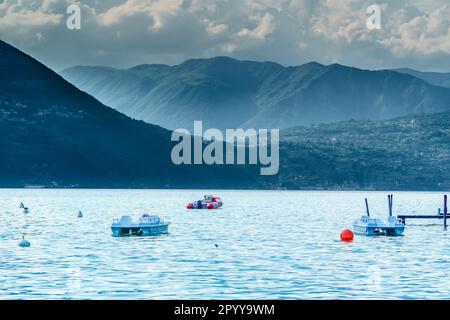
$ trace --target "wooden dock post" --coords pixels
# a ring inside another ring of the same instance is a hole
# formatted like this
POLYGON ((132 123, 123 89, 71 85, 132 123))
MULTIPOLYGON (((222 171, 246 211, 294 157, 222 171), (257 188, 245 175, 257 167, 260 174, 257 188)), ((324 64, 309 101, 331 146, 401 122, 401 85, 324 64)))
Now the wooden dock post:
POLYGON ((391 216, 393 213, 393 194, 391 194, 391 216))
POLYGON ((368 202, 367 198, 365 198, 365 202, 366 208, 367 216, 370 217, 369 206, 368 207, 368 202))
POLYGON ((447 230, 447 195, 444 195, 444 230, 447 230))

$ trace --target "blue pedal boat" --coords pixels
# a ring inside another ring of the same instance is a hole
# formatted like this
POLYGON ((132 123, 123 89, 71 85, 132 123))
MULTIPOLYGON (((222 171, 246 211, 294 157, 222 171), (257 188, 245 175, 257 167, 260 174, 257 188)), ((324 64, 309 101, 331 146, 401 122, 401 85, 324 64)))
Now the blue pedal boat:
POLYGON ((360 218, 353 223, 353 230, 355 234, 360 234, 368 236, 384 235, 385 236, 400 236, 404 234, 405 224, 403 220, 397 217, 392 215, 393 197, 392 195, 388 195, 389 205, 389 215, 386 223, 378 219, 371 218, 370 215, 367 198, 365 199, 367 215, 360 218))
POLYGON ((132 236, 150 236, 163 234, 167 234, 170 223, 165 221, 157 216, 153 215, 144 214, 140 218, 138 222, 133 222, 131 216, 123 216, 119 219, 114 219, 111 227, 113 237, 132 236))

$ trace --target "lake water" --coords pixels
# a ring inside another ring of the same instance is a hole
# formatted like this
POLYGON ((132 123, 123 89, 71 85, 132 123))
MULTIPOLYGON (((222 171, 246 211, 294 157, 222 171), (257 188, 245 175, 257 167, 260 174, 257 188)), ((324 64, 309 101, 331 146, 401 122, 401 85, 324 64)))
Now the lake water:
MULTIPOLYGON (((384 218, 387 214, 387 192, 228 191, 170 190, 62 190, 1 189, 0 197, 0 299, 365 299, 388 298, 412 299, 427 298, 450 298, 449 232, 443 232, 442 221, 419 221, 408 223, 403 237, 392 238, 355 236, 353 243, 339 242, 339 234, 365 211, 364 196, 368 196, 372 215, 384 218), (154 213, 171 222, 170 234, 157 237, 136 237, 112 238, 110 228, 112 219, 126 213, 136 218, 147 212, 154 213), (206 192, 220 195, 225 203, 223 210, 185 210, 186 203, 201 198, 206 192), (20 248, 18 244, 23 233, 31 243, 31 248, 20 248), (20 201, 30 208, 30 214, 23 214, 19 207, 20 201), (83 210, 84 218, 77 218, 77 210, 83 210)), ((435 214, 438 207, 442 207, 442 193, 394 192, 394 213, 435 214)))

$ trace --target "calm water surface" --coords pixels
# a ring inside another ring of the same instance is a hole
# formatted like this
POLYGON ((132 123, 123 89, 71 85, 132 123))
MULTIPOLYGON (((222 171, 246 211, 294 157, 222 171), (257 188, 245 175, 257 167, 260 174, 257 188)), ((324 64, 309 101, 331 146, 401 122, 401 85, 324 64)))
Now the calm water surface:
MULTIPOLYGON (((441 224, 436 221, 419 221, 408 223, 404 236, 396 238, 356 236, 353 243, 341 243, 338 235, 365 211, 363 197, 368 196, 373 215, 384 218, 387 214, 387 197, 385 192, 208 191, 188 190, 57 190, 2 189, 0 196, 0 299, 305 299, 450 298, 449 232, 444 232, 441 224), (112 238, 110 230, 112 219, 124 214, 131 215, 135 218, 146 212, 157 214, 171 223, 170 234, 157 237, 143 237, 112 238), (225 202, 224 209, 213 211, 184 209, 187 202, 201 198, 206 192, 220 195, 225 202), (30 249, 17 247, 23 233, 31 243, 30 249), (21 201, 30 208, 30 214, 23 214, 19 207, 21 201), (85 218, 77 218, 78 209, 83 211, 85 218)), ((395 192, 394 197, 394 213, 434 214, 442 204, 442 193, 395 192)))

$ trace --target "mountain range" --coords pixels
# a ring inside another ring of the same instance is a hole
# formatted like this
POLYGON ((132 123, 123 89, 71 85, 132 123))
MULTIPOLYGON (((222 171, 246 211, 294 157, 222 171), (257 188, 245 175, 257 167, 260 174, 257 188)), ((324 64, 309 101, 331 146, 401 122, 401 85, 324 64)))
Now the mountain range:
POLYGON ((405 70, 401 72, 388 70, 370 71, 334 64, 327 66, 312 62, 299 66, 287 67, 271 62, 239 61, 225 56, 208 59, 193 59, 176 66, 158 65, 142 65, 124 70, 102 67, 77 66, 63 70, 60 74, 67 80, 104 103, 131 117, 170 129, 183 128, 191 129, 195 120, 203 120, 204 126, 222 129, 229 128, 284 128, 349 120, 383 120, 411 114, 432 113, 450 110, 450 89, 432 84, 442 84, 444 80, 427 83, 428 74, 418 77, 405 70))
MULTIPOLYGON (((449 190, 450 184, 450 112, 408 115, 386 120, 351 120, 283 129, 280 138, 280 170, 276 176, 260 176, 258 166, 222 166, 218 165, 174 166, 169 158, 174 142, 170 141, 170 131, 132 118, 104 105, 88 94, 81 91, 48 68, 14 47, 0 41, 0 187, 21 187, 29 185, 41 185, 50 187, 155 188, 210 188, 269 189, 394 190, 449 190)), ((435 87, 409 75, 388 71, 396 79, 405 79, 428 90, 445 93, 445 88, 435 87)), ((270 63, 263 64, 255 63, 254 73, 262 74, 272 68, 281 68, 270 63)), ((316 64, 309 64, 307 68, 324 68, 316 64)), ((345 68, 351 73, 362 71, 345 68)), ((325 67, 340 70, 342 66, 325 67)), ((330 86, 330 92, 339 90, 330 86)), ((165 70, 169 67, 154 66, 165 70)), ((341 83, 346 79, 335 79, 341 83)))
POLYGON ((428 72, 423 72, 407 68, 398 68, 400 69, 395 69, 393 70, 402 73, 411 75, 415 77, 423 80, 433 85, 448 88, 450 88, 450 73, 428 72))
POLYGON ((115 110, 104 105, 91 96, 81 91, 54 72, 31 57, 0 40, 0 187, 20 187, 28 185, 39 185, 55 187, 153 187, 204 187, 214 185, 222 185, 227 186, 229 181, 236 181, 238 176, 241 184, 245 185, 247 180, 245 172, 236 167, 180 166, 173 165, 170 156, 173 144, 170 140, 170 132, 160 127, 131 119, 115 110))

